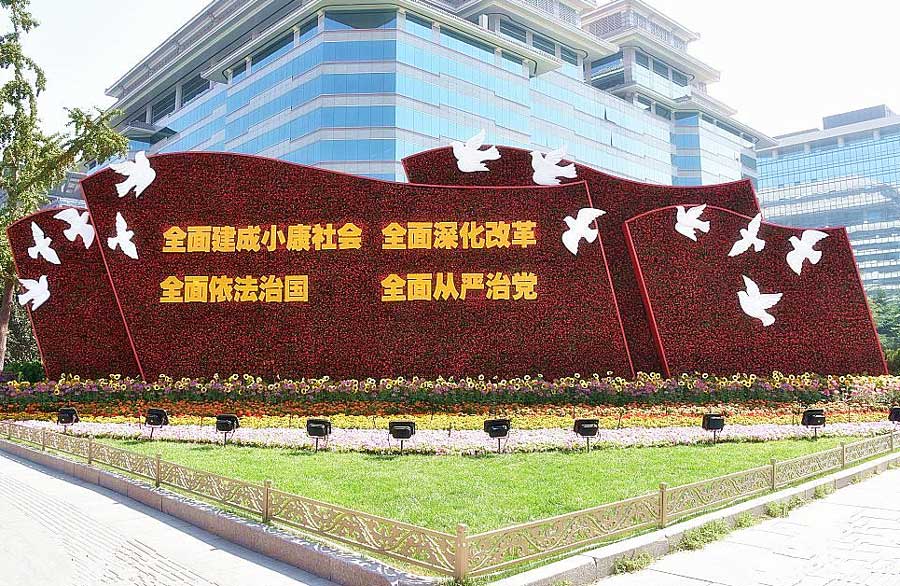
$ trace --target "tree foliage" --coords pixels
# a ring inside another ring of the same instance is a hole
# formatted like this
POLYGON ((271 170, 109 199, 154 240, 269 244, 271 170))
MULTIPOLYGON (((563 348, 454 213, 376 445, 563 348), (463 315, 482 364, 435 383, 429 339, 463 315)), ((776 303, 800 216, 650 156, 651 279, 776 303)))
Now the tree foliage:
POLYGON ((877 291, 869 297, 874 319, 877 325, 877 330, 883 346, 887 350, 900 350, 900 298, 896 297, 889 297, 882 291, 877 291))
MULTIPOLYGON (((9 19, 8 31, 0 36, 0 68, 6 81, 0 87, 0 190, 4 199, 0 205, 0 228, 4 231, 10 224, 46 203, 49 192, 63 181, 66 171, 75 168, 84 161, 101 160, 125 154, 128 141, 111 127, 110 120, 118 113, 114 111, 87 111, 77 108, 67 109, 69 120, 65 132, 49 133, 41 130, 37 98, 47 87, 47 79, 42 69, 22 51, 22 38, 39 25, 29 11, 29 0, 0 0, 0 7, 9 19)), ((0 298, 0 367, 3 363, 16 276, 7 239, 0 237, 0 279, 3 294, 0 298)))

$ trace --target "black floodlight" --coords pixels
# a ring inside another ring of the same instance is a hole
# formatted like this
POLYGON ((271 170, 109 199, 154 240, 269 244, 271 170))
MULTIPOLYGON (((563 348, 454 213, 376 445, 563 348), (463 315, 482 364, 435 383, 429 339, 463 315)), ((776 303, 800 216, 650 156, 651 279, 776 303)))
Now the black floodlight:
POLYGON ((235 431, 239 428, 239 418, 233 414, 220 414, 216 416, 216 431, 222 433, 224 437, 223 441, 223 445, 227 445, 228 434, 233 435, 235 431))
POLYGON ((511 423, 510 419, 491 419, 484 422, 483 428, 490 438, 497 439, 497 448, 498 454, 501 450, 501 440, 504 438, 508 438, 511 427, 511 423))
POLYGON ((169 421, 167 413, 164 409, 156 408, 149 408, 145 416, 145 425, 149 426, 151 430, 150 439, 152 439, 155 429, 169 425, 169 421))
POLYGON ((57 424, 64 426, 64 433, 67 433, 68 427, 80 421, 76 408, 68 407, 64 407, 59 409, 57 417, 57 424))
POLYGON ((400 441, 400 452, 402 455, 405 440, 409 439, 416 433, 416 425, 414 421, 391 421, 389 424, 389 436, 400 441))
POLYGON ((575 419, 573 429, 575 433, 586 440, 586 449, 590 452, 590 439, 597 436, 599 433, 599 419, 575 419))
POLYGON ((900 406, 893 406, 890 410, 888 420, 896 424, 900 424, 900 406))
POLYGON ((813 428, 814 432, 814 439, 817 439, 817 429, 826 425, 826 417, 824 409, 816 409, 808 409, 804 411, 802 415, 801 424, 804 426, 813 428))
POLYGON ((320 440, 324 439, 327 446, 327 441, 332 431, 332 426, 330 420, 326 419, 309 418, 306 423, 306 429, 309 436, 315 439, 315 450, 317 453, 320 440))
POLYGON ((713 433, 713 440, 716 444, 718 434, 723 430, 725 423, 725 418, 724 414, 718 413, 708 413, 703 415, 702 422, 702 428, 713 433))

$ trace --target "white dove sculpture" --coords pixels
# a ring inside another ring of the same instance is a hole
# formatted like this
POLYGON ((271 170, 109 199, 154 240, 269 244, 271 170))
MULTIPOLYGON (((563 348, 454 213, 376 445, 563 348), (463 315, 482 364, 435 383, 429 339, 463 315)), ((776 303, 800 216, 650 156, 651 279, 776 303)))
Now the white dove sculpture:
POLYGON ((111 164, 110 168, 117 173, 128 178, 124 181, 116 184, 117 193, 120 198, 126 196, 133 188, 136 198, 140 196, 145 189, 153 182, 156 176, 155 170, 151 167, 145 151, 138 151, 135 155, 134 161, 125 161, 111 164))
POLYGON ((582 238, 588 243, 592 243, 598 238, 598 230, 590 226, 597 218, 606 213, 605 211, 593 208, 582 208, 578 211, 576 219, 569 216, 565 216, 564 221, 569 228, 562 235, 562 241, 565 246, 573 255, 577 255, 579 244, 582 238))
POLYGON ((829 236, 828 234, 817 230, 804 230, 799 239, 795 236, 790 236, 789 241, 794 248, 786 256, 787 262, 790 267, 796 274, 800 275, 804 261, 808 260, 812 264, 817 264, 820 260, 822 256, 822 252, 818 250, 814 250, 813 246, 823 239, 829 236))
POLYGON ((468 139, 465 143, 458 141, 452 141, 451 144, 453 154, 457 161, 457 167, 462 172, 467 173, 489 171, 483 161, 499 159, 501 155, 495 146, 482 150, 481 148, 485 139, 486 133, 483 128, 480 132, 468 139))
POLYGON ((31 229, 34 240, 34 246, 28 248, 28 254, 32 259, 36 259, 40 256, 50 263, 58 265, 61 264, 59 257, 55 250, 51 247, 52 239, 46 236, 41 228, 35 222, 31 222, 31 229))
POLYGON ((89 213, 86 211, 80 212, 74 208, 67 208, 54 215, 54 218, 67 222, 70 226, 63 231, 64 236, 72 243, 80 236, 85 247, 85 249, 89 249, 95 238, 95 229, 89 222, 89 213))
POLYGON ((134 232, 128 229, 126 221, 120 212, 117 212, 116 219, 116 236, 107 239, 108 246, 112 251, 119 247, 125 255, 133 259, 138 259, 138 253, 135 245, 132 241, 134 232))
POLYGON ((577 173, 574 162, 564 166, 558 165, 567 154, 567 147, 564 145, 557 149, 550 151, 544 156, 538 151, 533 151, 530 153, 532 162, 533 174, 533 180, 535 184, 549 186, 560 185, 559 177, 570 178, 575 178, 577 173))
POLYGON ((50 298, 48 279, 47 275, 41 275, 38 280, 28 279, 19 279, 20 284, 25 288, 25 292, 18 295, 18 302, 23 306, 31 302, 31 310, 33 311, 37 309, 50 298))
POLYGON ((782 297, 782 293, 765 294, 761 294, 758 285, 752 280, 746 276, 742 276, 746 290, 744 291, 738 291, 737 295, 742 310, 749 316, 760 320, 765 328, 775 323, 775 318, 766 311, 776 305, 782 297))
POLYGON ((706 203, 686 210, 684 206, 677 206, 675 230, 681 234, 692 240, 697 241, 696 231, 698 230, 704 233, 708 233, 710 228, 709 221, 701 221, 700 217, 706 207, 706 203))
POLYGON ((759 252, 763 250, 765 246, 765 241, 759 238, 758 234, 761 224, 762 214, 758 214, 749 222, 747 229, 740 229, 741 239, 735 242, 728 254, 729 257, 737 256, 749 250, 752 246, 755 252, 759 252))

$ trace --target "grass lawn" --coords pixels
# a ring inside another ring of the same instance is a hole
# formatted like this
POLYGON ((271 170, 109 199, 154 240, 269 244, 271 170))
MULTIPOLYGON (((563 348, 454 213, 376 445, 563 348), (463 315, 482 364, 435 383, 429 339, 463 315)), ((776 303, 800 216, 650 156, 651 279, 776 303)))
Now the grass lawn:
POLYGON ((673 486, 767 464, 771 458, 786 459, 833 447, 845 438, 828 437, 817 440, 789 440, 760 443, 723 443, 712 445, 645 448, 600 448, 588 453, 549 452, 471 456, 376 455, 304 451, 137 440, 101 440, 109 444, 147 454, 160 453, 164 459, 192 467, 255 482, 271 479, 277 488, 324 501, 439 530, 454 532, 457 523, 467 523, 473 533, 577 510, 657 490, 661 481, 673 486))

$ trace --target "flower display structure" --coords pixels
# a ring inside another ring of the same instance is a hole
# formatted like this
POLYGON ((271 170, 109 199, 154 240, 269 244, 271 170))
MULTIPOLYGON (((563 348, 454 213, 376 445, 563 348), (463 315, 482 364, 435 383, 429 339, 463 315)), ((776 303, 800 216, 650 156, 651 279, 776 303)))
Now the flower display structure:
POLYGON ((805 263, 799 275, 792 271, 786 259, 793 249, 790 238, 799 237, 804 230, 762 222, 759 235, 765 242, 763 250, 728 257, 730 249, 752 218, 724 209, 708 205, 702 212, 711 229, 696 242, 673 233, 676 207, 670 206, 642 214, 625 222, 626 237, 658 344, 665 374, 699 371, 725 373, 744 368, 756 372, 778 371, 797 373, 815 369, 826 372, 848 372, 878 375, 888 373, 885 360, 845 228, 826 228, 821 232, 828 235, 815 246, 822 256, 817 264, 805 263), (779 292, 782 298, 769 311, 775 322, 767 326, 742 311, 737 292, 745 287, 743 275, 755 281, 764 293, 779 292))
MULTIPOLYGON (((695 187, 649 184, 629 180, 602 172, 585 165, 575 163, 576 177, 563 182, 586 181, 593 206, 607 212, 596 222, 604 249, 631 358, 636 371, 662 372, 662 363, 658 354, 623 231, 625 221, 639 214, 664 206, 696 201, 730 209, 754 217, 760 210, 751 181, 747 179, 729 183, 695 187)), ((445 185, 517 186, 533 185, 531 157, 528 150, 511 147, 497 146, 501 158, 485 162, 489 172, 463 173, 458 170, 451 147, 440 148, 413 154, 402 161, 408 180, 415 183, 445 185)))

